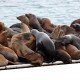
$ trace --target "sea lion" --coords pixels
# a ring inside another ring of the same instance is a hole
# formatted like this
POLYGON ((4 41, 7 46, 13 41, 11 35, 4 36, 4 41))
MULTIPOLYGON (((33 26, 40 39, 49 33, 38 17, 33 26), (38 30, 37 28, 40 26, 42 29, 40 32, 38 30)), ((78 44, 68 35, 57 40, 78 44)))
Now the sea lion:
POLYGON ((65 34, 61 28, 61 26, 56 26, 52 32, 51 34, 50 34, 53 39, 56 39, 64 35, 65 35, 65 34))
POLYGON ((29 26, 29 19, 24 15, 20 15, 22 16, 18 16, 17 19, 21 21, 23 23, 24 23, 29 26))
POLYGON ((26 24, 22 23, 21 24, 21 32, 23 33, 27 32, 25 33, 30 33, 30 29, 29 28, 26 24))
POLYGON ((61 43, 63 45, 71 44, 75 46, 79 49, 80 49, 80 38, 72 34, 67 34, 69 35, 65 35, 57 39, 56 40, 57 43, 61 43))
POLYGON ((71 24, 70 27, 73 27, 73 24, 77 23, 80 24, 80 19, 78 19, 74 20, 71 24))
POLYGON ((34 14, 25 14, 26 16, 27 18, 28 16, 30 28, 33 29, 37 29, 37 30, 42 32, 46 32, 41 26, 37 18, 34 14))
POLYGON ((11 49, 0 44, 0 54, 1 54, 8 60, 13 61, 11 62, 15 62, 19 59, 18 58, 15 52, 11 49))
POLYGON ((14 24, 11 26, 10 27, 12 30, 19 33, 24 32, 30 32, 30 30, 28 26, 24 23, 17 23, 15 24, 14 24))
POLYGON ((3 22, 0 22, 0 33, 5 30, 5 26, 3 22))
POLYGON ((4 30, 0 35, 0 44, 2 44, 4 46, 8 46, 8 42, 6 34, 5 35, 4 30))
POLYGON ((53 62, 55 53, 55 47, 54 43, 47 34, 43 32, 39 32, 38 30, 34 29, 31 30, 32 35, 36 38, 36 51, 39 51, 44 53, 42 54, 41 54, 44 58, 46 62, 53 62))
POLYGON ((17 33, 21 33, 21 23, 17 23, 10 26, 10 28, 14 31, 19 32, 17 33))
POLYGON ((61 61, 65 64, 73 63, 72 62, 72 61, 71 57, 66 50, 66 47, 60 43, 55 42, 55 47, 56 51, 55 58, 56 61, 61 61))
POLYGON ((73 45, 69 44, 66 46, 66 50, 73 60, 77 60, 80 59, 80 50, 79 50, 73 45))
POLYGON ((70 34, 76 34, 76 33, 75 29, 67 25, 61 25, 61 30, 62 28, 63 32, 65 35, 70 34))
POLYGON ((72 29, 73 27, 77 33, 80 33, 80 24, 79 23, 75 23, 72 25, 72 29))
POLYGON ((18 55, 18 57, 22 57, 22 58, 25 58, 26 60, 29 61, 30 63, 34 65, 41 65, 43 63, 43 57, 39 54, 34 52, 34 51, 27 47, 25 44, 25 42, 24 42, 24 37, 26 39, 27 42, 29 39, 31 34, 30 33, 21 33, 22 35, 19 34, 14 35, 11 40, 11 47, 16 53, 18 55), (20 35, 20 36, 19 35, 20 35), (23 36, 22 36, 23 35, 23 36))
POLYGON ((8 64, 8 60, 1 54, 0 55, 0 68, 2 66, 6 66, 8 64))
POLYGON ((41 25, 43 29, 50 33, 52 33, 53 29, 55 28, 51 27, 52 25, 51 21, 47 18, 42 18, 42 24, 41 25))

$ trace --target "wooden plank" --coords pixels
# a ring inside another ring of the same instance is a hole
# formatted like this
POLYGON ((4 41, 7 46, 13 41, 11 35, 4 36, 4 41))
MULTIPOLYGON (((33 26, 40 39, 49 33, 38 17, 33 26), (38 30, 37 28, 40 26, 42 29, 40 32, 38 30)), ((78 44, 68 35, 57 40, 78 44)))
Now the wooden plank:
MULTIPOLYGON (((0 67, 0 70, 19 69, 19 68, 30 68, 30 67, 39 67, 39 66, 34 66, 30 64, 8 65, 7 66, 0 67)), ((53 63, 43 63, 42 66, 52 66, 52 65, 66 65, 61 62, 61 61, 57 61, 53 63)), ((80 63, 80 60, 72 60, 73 63, 72 64, 74 64, 74 63, 80 63)), ((41 66, 40 67, 41 67, 41 66)))

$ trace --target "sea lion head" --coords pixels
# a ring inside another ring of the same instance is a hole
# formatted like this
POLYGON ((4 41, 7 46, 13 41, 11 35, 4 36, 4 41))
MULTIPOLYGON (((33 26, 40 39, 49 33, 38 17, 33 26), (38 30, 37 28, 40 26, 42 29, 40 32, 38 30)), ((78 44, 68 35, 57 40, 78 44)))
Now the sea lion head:
POLYGON ((32 35, 37 36, 39 32, 38 30, 34 29, 32 29, 31 32, 32 35))

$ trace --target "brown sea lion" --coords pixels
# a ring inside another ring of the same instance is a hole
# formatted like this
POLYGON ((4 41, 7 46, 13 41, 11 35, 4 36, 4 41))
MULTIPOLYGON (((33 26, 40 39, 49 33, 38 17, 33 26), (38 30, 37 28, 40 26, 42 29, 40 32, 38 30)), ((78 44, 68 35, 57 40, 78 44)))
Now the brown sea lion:
POLYGON ((1 54, 0 55, 0 68, 2 66, 6 66, 8 64, 8 60, 1 54))
POLYGON ((80 50, 79 50, 73 45, 69 44, 66 46, 66 50, 71 57, 72 59, 76 60, 80 59, 80 50))
POLYGON ((17 40, 22 40, 23 43, 30 48, 30 49, 35 50, 35 45, 36 47, 35 43, 36 45, 36 40, 34 36, 30 33, 20 33, 15 35, 14 34, 12 42, 16 41, 17 40))
POLYGON ((21 32, 24 32, 22 33, 27 32, 25 33, 30 33, 30 29, 29 28, 26 24, 22 23, 21 24, 21 32))
POLYGON ((0 33, 5 30, 5 26, 3 22, 0 22, 0 33))
POLYGON ((0 44, 2 44, 4 46, 8 46, 8 42, 6 34, 5 35, 4 30, 0 35, 0 44))
POLYGON ((21 21, 23 23, 24 23, 29 26, 29 19, 24 15, 20 15, 22 16, 18 16, 17 19, 21 21))
POLYGON ((70 27, 67 25, 61 25, 61 29, 62 29, 64 34, 66 35, 69 34, 76 34, 76 32, 74 28, 70 27))
POLYGON ((56 55, 55 58, 56 61, 63 61, 63 63, 67 64, 68 63, 72 63, 72 61, 71 57, 66 50, 66 47, 60 43, 55 42, 56 55))
POLYGON ((19 59, 18 58, 15 52, 11 49, 0 44, 0 54, 1 54, 8 60, 13 61, 11 62, 15 62, 19 59))
POLYGON ((51 33, 52 32, 54 28, 53 29, 51 21, 47 18, 42 18, 42 25, 41 23, 42 28, 46 30, 47 32, 51 33))
POLYGON ((51 34, 50 34, 53 39, 56 39, 64 35, 65 35, 65 34, 61 28, 61 26, 56 26, 52 32, 51 34))
POLYGON ((31 34, 29 33, 24 33, 23 37, 22 34, 20 37, 18 34, 13 36, 11 40, 11 45, 12 49, 16 52, 18 56, 26 59, 27 60, 32 64, 37 65, 41 65, 43 62, 43 58, 40 54, 36 53, 25 45, 24 43, 24 39, 26 36, 26 40, 27 42, 31 34))

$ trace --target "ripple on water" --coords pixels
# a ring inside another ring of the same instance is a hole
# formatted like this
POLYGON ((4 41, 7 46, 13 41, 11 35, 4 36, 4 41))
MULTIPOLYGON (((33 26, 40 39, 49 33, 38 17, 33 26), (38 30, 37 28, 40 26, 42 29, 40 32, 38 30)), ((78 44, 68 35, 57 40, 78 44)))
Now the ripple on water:
POLYGON ((33 13, 38 16, 43 17, 48 17, 53 22, 56 24, 69 24, 75 19, 80 18, 80 0, 41 0, 43 1, 35 0, 0 0, 0 22, 2 19, 3 23, 4 21, 6 25, 9 26, 15 23, 20 22, 16 19, 16 15, 17 16, 27 13, 33 13))

